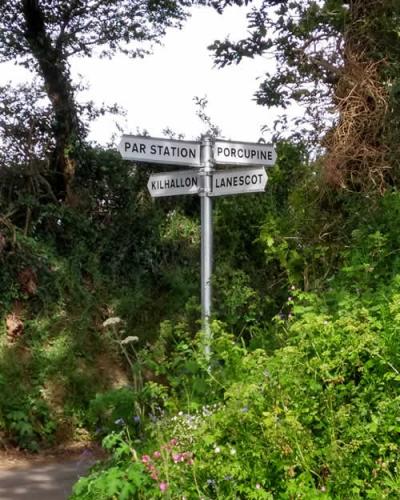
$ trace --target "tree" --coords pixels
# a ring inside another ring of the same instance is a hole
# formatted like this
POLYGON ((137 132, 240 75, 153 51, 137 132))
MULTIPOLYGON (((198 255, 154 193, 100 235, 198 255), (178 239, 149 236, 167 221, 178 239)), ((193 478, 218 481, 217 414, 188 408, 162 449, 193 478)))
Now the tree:
POLYGON ((142 43, 149 42, 158 42, 168 27, 180 25, 187 15, 187 7, 189 3, 184 0, 149 0, 1 0, 0 5, 0 62, 15 61, 38 73, 44 81, 46 93, 50 101, 53 113, 53 131, 55 143, 53 154, 53 162, 58 181, 56 185, 57 197, 70 199, 72 192, 72 184, 79 159, 80 148, 85 134, 79 115, 75 99, 75 88, 70 75, 69 58, 74 55, 90 57, 96 49, 101 56, 111 56, 118 50, 133 57, 142 56, 147 52, 142 43))
POLYGON ((259 55, 274 55, 276 62, 276 71, 272 74, 266 74, 256 94, 257 101, 260 105, 285 107, 291 102, 296 101, 305 105, 308 120, 312 119, 312 126, 319 136, 323 129, 323 144, 327 152, 324 169, 327 179, 333 184, 357 190, 383 189, 396 182, 399 161, 393 158, 400 148, 393 132, 393 123, 398 128, 395 111, 399 105, 400 57, 400 3, 396 0, 264 0, 259 8, 255 8, 248 14, 249 36, 242 40, 234 42, 228 39, 213 43, 216 63, 221 67, 227 64, 238 63, 244 58, 259 55), (327 132, 328 111, 334 106, 337 114, 334 126, 327 132))

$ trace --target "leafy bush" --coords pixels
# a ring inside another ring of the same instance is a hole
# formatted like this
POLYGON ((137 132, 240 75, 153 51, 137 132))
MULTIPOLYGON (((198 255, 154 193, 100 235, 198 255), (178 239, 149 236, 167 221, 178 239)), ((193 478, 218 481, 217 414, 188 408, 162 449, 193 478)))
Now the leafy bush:
MULTIPOLYGON (((353 244, 339 256, 343 264, 339 271, 326 282, 324 292, 305 292, 295 287, 291 288, 285 305, 264 334, 280 340, 274 350, 251 349, 244 341, 226 333, 223 324, 213 323, 212 356, 209 367, 202 355, 202 336, 193 339, 181 328, 165 323, 159 344, 142 353, 149 363, 158 358, 169 383, 170 400, 164 400, 165 411, 154 422, 146 422, 146 440, 130 444, 134 451, 128 462, 112 460, 112 466, 124 471, 132 462, 146 465, 142 472, 151 478, 133 498, 255 498, 327 498, 397 498, 400 494, 400 478, 398 466, 400 459, 400 382, 398 328, 400 305, 400 280, 398 254, 398 235, 389 215, 396 212, 400 199, 397 195, 389 195, 369 219, 367 225, 361 224, 352 234, 353 244), (204 389, 199 392, 189 391, 198 381, 204 389), (170 446, 172 440, 174 448, 164 456, 157 455, 170 446), (190 457, 194 461, 189 466, 185 457, 190 457), (180 339, 175 344, 170 338, 180 339)), ((90 500, 90 485, 95 477, 88 476, 83 490, 90 500)), ((97 471, 97 478, 107 474, 107 467, 104 472, 97 471)))

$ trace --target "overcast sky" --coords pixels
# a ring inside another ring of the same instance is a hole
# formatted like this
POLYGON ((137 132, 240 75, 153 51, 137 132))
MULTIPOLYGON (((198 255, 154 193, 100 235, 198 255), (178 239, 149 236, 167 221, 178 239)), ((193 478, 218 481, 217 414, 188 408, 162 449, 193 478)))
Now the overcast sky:
MULTIPOLYGON (((237 7, 227 8, 221 16, 211 9, 199 7, 192 9, 192 16, 182 30, 170 30, 163 40, 163 45, 156 47, 153 54, 142 59, 129 59, 124 56, 116 56, 111 60, 87 59, 73 59, 72 64, 72 76, 82 75, 89 88, 81 98, 89 98, 98 103, 117 103, 127 111, 126 119, 118 119, 125 133, 135 133, 146 128, 151 136, 159 137, 163 135, 163 130, 168 127, 177 133, 183 133, 186 139, 194 139, 202 133, 205 127, 196 115, 196 108, 193 100, 194 96, 207 97, 209 102, 207 111, 214 123, 221 127, 224 137, 234 140, 257 141, 261 136, 261 127, 266 124, 271 125, 278 112, 256 105, 252 97, 257 88, 257 79, 273 67, 273 61, 264 57, 245 61, 239 65, 220 69, 214 68, 212 57, 207 48, 215 39, 221 39, 228 35, 235 39, 246 34, 245 9, 237 7)), ((91 138, 103 144, 109 141, 112 133, 116 131, 114 116, 109 116, 93 124, 91 138)), ((0 83, 13 78, 17 81, 27 80, 25 71, 9 64, 0 66, 0 83)), ((263 136, 268 140, 268 134, 263 136)))

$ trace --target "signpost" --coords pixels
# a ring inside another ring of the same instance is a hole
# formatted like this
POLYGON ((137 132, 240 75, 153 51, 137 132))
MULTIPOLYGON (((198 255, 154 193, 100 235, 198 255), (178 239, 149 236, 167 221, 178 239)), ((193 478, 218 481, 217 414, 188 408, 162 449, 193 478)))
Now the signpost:
POLYGON ((192 141, 174 140, 141 136, 123 135, 120 143, 118 149, 124 159, 142 162, 173 165, 181 165, 195 167, 201 167, 200 156, 200 143, 192 141))
POLYGON ((276 160, 276 153, 274 149, 271 145, 262 143, 249 143, 243 142, 239 143, 230 141, 216 140, 213 147, 213 156, 216 164, 231 165, 272 166, 276 160))
POLYGON ((200 177, 196 171, 191 170, 187 171, 168 172, 160 174, 151 174, 147 186, 152 197, 158 197, 182 195, 193 194, 199 193, 200 185, 200 177))
POLYGON ((265 190, 265 186, 267 182, 267 175, 263 167, 248 169, 236 169, 214 172, 213 177, 213 183, 211 196, 231 195, 247 193, 262 192, 265 190))
POLYGON ((201 199, 201 286, 202 322, 205 339, 205 355, 208 360, 210 356, 211 335, 210 324, 212 295, 211 284, 213 253, 212 209, 212 198, 218 196, 260 192, 264 191, 267 181, 265 166, 272 166, 276 160, 276 153, 271 145, 257 143, 237 142, 218 140, 213 141, 208 137, 204 137, 201 142, 174 140, 128 135, 123 135, 118 149, 124 159, 142 162, 199 167, 195 170, 170 172, 150 175, 147 186, 152 197, 159 197, 192 194, 198 194, 201 199), (215 171, 215 165, 235 165, 249 167, 215 171))

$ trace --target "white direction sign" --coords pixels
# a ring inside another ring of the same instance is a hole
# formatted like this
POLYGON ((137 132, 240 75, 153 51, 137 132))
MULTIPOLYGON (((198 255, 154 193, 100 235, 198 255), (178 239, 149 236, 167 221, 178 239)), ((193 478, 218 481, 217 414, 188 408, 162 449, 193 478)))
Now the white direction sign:
POLYGON ((213 155, 215 163, 227 165, 245 165, 270 166, 274 164, 276 160, 276 153, 272 145, 268 144, 259 143, 235 142, 219 140, 216 140, 213 146, 213 155))
POLYGON ((124 159, 142 162, 154 163, 175 164, 196 167, 201 167, 200 156, 200 143, 192 141, 173 140, 140 136, 127 135, 123 135, 119 144, 118 149, 124 159))
POLYGON ((211 196, 232 195, 244 193, 264 192, 267 181, 267 175, 264 168, 260 167, 258 168, 235 169, 222 171, 217 171, 213 173, 212 191, 211 196))
POLYGON ((169 172, 150 175, 150 176, 147 186, 152 197, 158 197, 191 194, 196 194, 199 192, 200 182, 200 177, 197 172, 192 170, 193 171, 185 171, 169 172))

